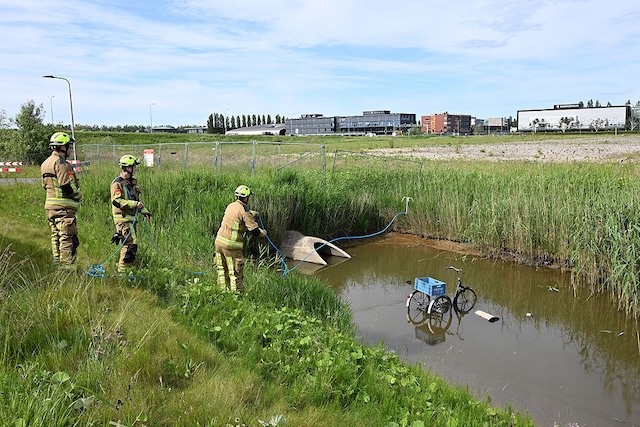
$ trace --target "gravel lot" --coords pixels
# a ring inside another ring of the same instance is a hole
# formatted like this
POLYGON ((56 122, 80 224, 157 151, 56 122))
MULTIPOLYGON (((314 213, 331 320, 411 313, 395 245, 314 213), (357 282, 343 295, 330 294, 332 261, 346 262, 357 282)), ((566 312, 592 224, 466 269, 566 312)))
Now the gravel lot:
POLYGON ((427 159, 452 160, 474 160, 505 161, 516 160, 538 162, 561 162, 584 161, 592 162, 625 161, 640 161, 640 135, 598 135, 584 138, 535 141, 526 141, 527 137, 523 137, 523 142, 509 142, 490 144, 468 144, 414 147, 410 148, 371 150, 371 154, 417 157, 427 159))

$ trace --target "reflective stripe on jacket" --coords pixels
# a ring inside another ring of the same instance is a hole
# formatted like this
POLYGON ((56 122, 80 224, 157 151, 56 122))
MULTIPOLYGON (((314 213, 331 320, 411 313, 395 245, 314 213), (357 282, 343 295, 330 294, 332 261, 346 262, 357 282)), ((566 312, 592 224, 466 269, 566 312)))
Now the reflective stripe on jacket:
POLYGON ((80 186, 72 165, 56 151, 53 151, 51 155, 41 164, 42 185, 46 192, 45 209, 64 207, 77 210, 80 204, 81 195, 79 190, 80 186))
POLYGON ((222 245, 231 248, 243 248, 245 237, 245 232, 252 232, 260 227, 246 205, 242 201, 238 200, 227 206, 219 229, 215 241, 216 245, 222 245))

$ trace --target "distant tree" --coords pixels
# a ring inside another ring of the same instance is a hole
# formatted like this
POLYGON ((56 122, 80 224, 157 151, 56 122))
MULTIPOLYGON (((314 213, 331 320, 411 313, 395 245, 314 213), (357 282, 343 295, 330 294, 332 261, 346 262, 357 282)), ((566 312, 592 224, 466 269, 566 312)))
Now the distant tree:
POLYGON ((214 113, 214 129, 213 133, 216 134, 223 134, 225 129, 225 119, 223 115, 222 114, 214 113))
POLYGON ((593 108, 594 104, 592 99, 590 99, 587 103, 587 108, 593 108))
POLYGON ((265 124, 267 124, 265 115, 262 115, 262 122, 263 126, 265 124))
POLYGON ((14 120, 17 129, 12 135, 9 146, 4 146, 4 151, 9 155, 14 156, 13 161, 22 161, 29 164, 37 164, 42 162, 50 153, 49 142, 50 137, 53 132, 51 128, 43 123, 44 115, 43 104, 37 105, 33 100, 30 100, 22 105, 14 120))
POLYGON ((611 107, 613 105, 609 102, 608 101, 606 106, 608 107, 611 107))
POLYGON ((229 129, 236 129, 236 121, 234 116, 231 116, 231 121, 229 129))
POLYGON ((270 113, 268 116, 267 114, 266 124, 270 124, 272 123, 272 119, 270 113))
POLYGON ((261 116, 259 115, 257 115, 257 125, 262 125, 262 123, 261 116))
POLYGON ((599 108, 600 107, 601 107, 600 101, 598 100, 596 100, 595 103, 595 107, 599 108))
POLYGON ((559 125, 562 132, 566 132, 567 129, 571 127, 575 119, 572 117, 561 117, 559 121, 559 125))
POLYGON ((247 120, 246 115, 242 115, 242 127, 247 127, 247 120))
POLYGON ((251 126, 256 126, 258 122, 257 123, 257 118, 255 114, 251 116, 252 120, 251 118, 251 126))
POLYGON ((605 124, 605 122, 603 119, 599 118, 594 120, 590 123, 589 128, 593 131, 598 132, 598 130, 604 128, 605 124))
POLYGON ((534 134, 537 130, 538 124, 542 121, 538 118, 534 118, 536 119, 533 119, 529 125, 529 126, 533 128, 534 134))
POLYGON ((11 146, 10 145, 11 136, 12 132, 9 128, 11 124, 11 122, 7 115, 5 110, 0 110, 0 157, 5 156, 1 153, 4 153, 7 147, 11 146))
POLYGON ((207 133, 209 134, 213 134, 214 132, 214 118, 213 114, 210 114, 208 119, 207 122, 207 133))
POLYGON ((275 118, 275 122, 276 124, 280 124, 281 123, 280 119, 280 115, 278 114, 276 114, 275 118))

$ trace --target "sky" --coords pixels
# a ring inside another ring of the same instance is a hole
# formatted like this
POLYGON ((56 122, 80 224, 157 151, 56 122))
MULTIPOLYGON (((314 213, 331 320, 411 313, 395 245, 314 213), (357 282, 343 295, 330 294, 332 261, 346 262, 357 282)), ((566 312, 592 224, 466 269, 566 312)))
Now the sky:
POLYGON ((360 115, 363 111, 377 110, 424 115, 446 112, 484 118, 517 116, 517 111, 592 100, 619 105, 640 100, 640 0, 485 0, 446 1, 425 0, 251 0, 0 0, 0 112, 11 119, 30 99, 45 109, 44 123, 71 123, 70 87, 75 125, 205 126, 210 113, 230 115, 257 114, 294 118, 313 113, 335 116, 360 115), (43 75, 54 75, 69 80, 47 79, 43 75))

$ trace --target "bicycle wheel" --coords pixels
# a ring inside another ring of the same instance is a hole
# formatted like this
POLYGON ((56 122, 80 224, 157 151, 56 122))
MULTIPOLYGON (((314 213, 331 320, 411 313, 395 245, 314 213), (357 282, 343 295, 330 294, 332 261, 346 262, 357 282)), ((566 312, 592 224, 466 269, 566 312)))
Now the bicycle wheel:
MULTIPOLYGON (((452 311, 453 310, 449 309, 442 313, 433 311, 428 320, 428 326, 433 335, 444 335, 447 331, 452 323, 453 315, 452 311)), ((451 304, 450 303, 443 303, 445 304, 451 304)))
POLYGON ((458 293, 457 291, 453 301, 454 307, 457 311, 463 313, 467 313, 472 310, 475 305, 477 301, 477 296, 474 290, 468 287, 463 287, 458 293))
POLYGON ((429 305, 430 300, 430 296, 418 290, 414 290, 407 299, 407 318, 409 322, 416 324, 422 324, 426 319, 426 312, 429 305))
POLYGON ((434 299, 429 305, 427 311, 427 315, 432 316, 443 315, 450 312, 451 306, 452 305, 451 300, 447 295, 443 295, 434 299))

